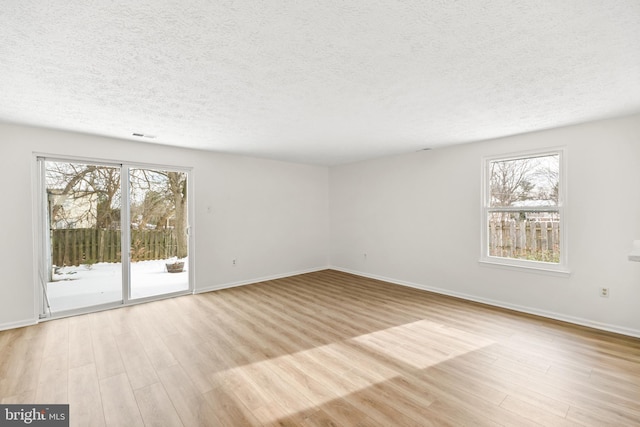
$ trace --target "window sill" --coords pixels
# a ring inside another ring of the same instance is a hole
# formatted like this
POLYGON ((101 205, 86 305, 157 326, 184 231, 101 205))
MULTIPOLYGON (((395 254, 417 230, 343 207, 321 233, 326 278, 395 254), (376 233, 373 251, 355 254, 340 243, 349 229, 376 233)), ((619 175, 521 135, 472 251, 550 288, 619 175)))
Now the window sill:
POLYGON ((526 272, 549 275, 563 277, 570 277, 571 271, 566 267, 554 264, 540 263, 524 263, 517 260, 488 258, 481 258, 479 263, 488 267, 492 267, 503 268, 508 270, 512 270, 526 272))

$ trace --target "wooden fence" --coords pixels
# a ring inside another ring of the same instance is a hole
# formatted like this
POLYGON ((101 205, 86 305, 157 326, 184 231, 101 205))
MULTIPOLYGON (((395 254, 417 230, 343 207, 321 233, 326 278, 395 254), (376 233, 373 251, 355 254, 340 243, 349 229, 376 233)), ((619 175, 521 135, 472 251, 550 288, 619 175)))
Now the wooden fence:
MULTIPOLYGON (((91 264, 101 262, 121 262, 121 230, 91 229, 57 229, 51 231, 51 244, 52 264, 56 266, 77 266, 81 264, 91 264)), ((177 244, 174 230, 131 230, 131 261, 165 259, 176 256, 177 252, 177 244)))
POLYGON ((509 220, 505 221, 489 221, 489 255, 496 256, 550 262, 559 262, 560 252, 560 232, 559 223, 555 221, 540 222, 509 220))

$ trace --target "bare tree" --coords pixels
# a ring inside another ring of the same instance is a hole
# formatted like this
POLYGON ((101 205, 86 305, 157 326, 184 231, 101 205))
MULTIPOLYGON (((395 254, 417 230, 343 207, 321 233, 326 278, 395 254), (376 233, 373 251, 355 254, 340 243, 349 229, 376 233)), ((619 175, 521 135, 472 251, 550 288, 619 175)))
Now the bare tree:
POLYGON ((56 228, 57 223, 68 229, 78 223, 84 223, 99 228, 115 228, 119 227, 120 172, 118 168, 103 166, 69 163, 65 162, 48 162, 46 173, 47 192, 49 196, 51 227, 56 228), (76 209, 65 209, 66 202, 77 205, 76 209))
POLYGON ((531 193, 534 186, 530 180, 530 176, 535 166, 532 159, 519 159, 515 160, 492 162, 490 168, 490 176, 491 206, 511 206, 514 202, 528 199, 532 197, 531 193))
POLYGON ((540 183, 538 193, 538 199, 543 200, 548 200, 553 201, 557 206, 559 199, 559 164, 555 162, 544 166, 537 171, 536 176, 540 183))
POLYGON ((167 172, 169 188, 175 209, 175 224, 177 236, 177 241, 178 251, 177 255, 180 259, 188 256, 187 221, 187 176, 185 173, 175 172, 167 172))
POLYGON ((557 204, 558 196, 558 156, 544 156, 540 157, 496 161, 490 163, 490 202, 492 207, 501 207, 512 206, 517 202, 529 200, 549 201, 557 204))
POLYGON ((156 170, 134 169, 131 174, 132 193, 137 193, 133 197, 137 207, 139 227, 145 227, 149 224, 155 224, 155 228, 165 228, 169 227, 175 229, 177 246, 177 258, 183 258, 188 255, 187 222, 187 173, 156 170))

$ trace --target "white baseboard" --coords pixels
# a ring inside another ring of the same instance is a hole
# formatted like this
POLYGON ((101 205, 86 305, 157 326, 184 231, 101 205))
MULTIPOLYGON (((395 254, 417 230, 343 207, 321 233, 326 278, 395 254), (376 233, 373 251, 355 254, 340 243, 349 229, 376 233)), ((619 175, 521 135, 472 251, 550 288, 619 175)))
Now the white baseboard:
MULTIPOLYGON (((633 337, 640 338, 640 330, 598 322, 586 319, 538 309, 480 297, 416 283, 390 278, 335 266, 325 266, 251 279, 201 288, 194 290, 195 294, 230 288, 283 278, 330 269, 399 285, 418 289, 503 308, 583 326, 633 337)), ((0 324, 0 331, 34 325, 38 323, 38 319, 34 318, 0 324)))
POLYGON ((328 267, 334 270, 391 283, 445 295, 507 309, 561 321, 605 331, 612 332, 633 337, 640 338, 640 330, 623 327, 616 325, 607 324, 586 319, 538 309, 480 297, 468 294, 461 293, 449 290, 381 276, 343 268, 334 266, 328 267))
POLYGON ((23 327, 34 325, 38 323, 38 319, 26 319, 26 320, 10 322, 0 324, 0 331, 5 330, 23 327))
POLYGON ((235 282, 209 286, 203 288, 195 289, 194 294, 202 293, 224 289, 247 285, 253 284, 261 282, 283 278, 309 273, 325 270, 331 268, 328 266, 322 266, 324 267, 319 267, 308 269, 285 273, 279 274, 263 277, 251 279, 235 282))

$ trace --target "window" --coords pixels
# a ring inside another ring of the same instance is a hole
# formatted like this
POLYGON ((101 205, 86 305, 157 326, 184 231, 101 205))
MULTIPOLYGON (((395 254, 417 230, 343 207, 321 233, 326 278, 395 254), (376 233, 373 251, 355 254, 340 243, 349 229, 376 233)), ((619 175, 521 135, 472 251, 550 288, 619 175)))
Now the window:
POLYGON ((567 271, 566 234, 564 207, 565 192, 564 183, 563 149, 551 151, 484 159, 483 231, 482 236, 482 261, 486 262, 552 271, 567 271))

